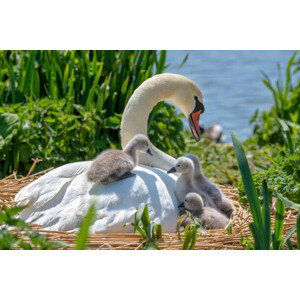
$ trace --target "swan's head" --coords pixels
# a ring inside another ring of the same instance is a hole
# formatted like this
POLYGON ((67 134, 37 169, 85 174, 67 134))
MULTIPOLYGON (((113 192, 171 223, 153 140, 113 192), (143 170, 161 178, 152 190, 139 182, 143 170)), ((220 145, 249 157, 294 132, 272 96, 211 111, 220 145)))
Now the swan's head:
POLYGON ((191 212, 198 211, 202 211, 204 206, 202 197, 199 194, 195 193, 189 193, 185 196, 184 205, 186 209, 187 210, 191 212))
POLYGON ((151 148, 151 144, 148 137, 142 134, 138 134, 133 137, 133 139, 129 142, 129 146, 134 149, 143 152, 145 152, 151 155, 151 156, 153 155, 150 148, 151 148))
POLYGON ((203 99, 202 94, 195 82, 184 76, 172 74, 163 74, 173 78, 172 79, 174 84, 173 87, 174 87, 172 95, 170 96, 170 100, 178 106, 188 119, 191 131, 195 139, 195 140, 199 141, 201 136, 201 131, 199 121, 200 115, 205 111, 203 103, 203 99))
POLYGON ((174 173, 189 174, 193 174, 194 168, 193 163, 189 158, 183 157, 179 157, 176 162, 176 165, 170 169, 167 173, 174 173))

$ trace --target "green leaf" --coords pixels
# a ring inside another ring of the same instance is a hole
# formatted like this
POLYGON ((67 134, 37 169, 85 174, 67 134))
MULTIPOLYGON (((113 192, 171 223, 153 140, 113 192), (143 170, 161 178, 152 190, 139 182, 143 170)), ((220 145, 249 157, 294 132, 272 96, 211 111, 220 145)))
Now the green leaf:
POLYGON ((289 200, 285 197, 279 193, 276 193, 276 197, 282 201, 285 205, 291 209, 294 209, 300 211, 300 204, 297 204, 289 200))
POLYGON ((140 224, 142 215, 144 211, 145 206, 144 205, 140 205, 135 214, 134 227, 134 233, 136 232, 137 228, 139 225, 140 224))
POLYGON ((146 227, 150 226, 151 223, 149 214, 148 210, 148 206, 146 205, 145 204, 141 218, 141 221, 144 228, 148 228, 146 227))
POLYGON ((296 225, 294 225, 289 231, 287 234, 285 239, 283 243, 283 246, 289 243, 290 239, 295 232, 297 228, 296 229, 296 225))
POLYGON ((157 239, 161 239, 162 237, 162 228, 161 224, 156 224, 155 227, 156 233, 156 237, 157 239))
POLYGON ((289 150, 290 154, 294 154, 294 149, 293 142, 291 136, 290 129, 286 123, 285 122, 285 121, 279 118, 277 118, 278 121, 281 127, 283 134, 285 144, 287 149, 289 150))
POLYGON ((187 53, 180 64, 178 68, 181 69, 184 65, 188 59, 189 55, 189 53, 187 53))
POLYGON ((296 222, 297 228, 297 249, 300 250, 300 213, 298 213, 297 220, 297 224, 296 222))
POLYGON ((102 61, 99 65, 98 69, 97 74, 95 77, 94 81, 87 98, 86 105, 89 108, 93 107, 92 106, 94 95, 96 92, 97 87, 100 77, 102 73, 103 67, 103 63, 102 61))
POLYGON ((260 244, 263 245, 263 242, 262 238, 264 230, 262 219, 261 209, 260 208, 260 204, 255 187, 250 169, 242 146, 235 133, 231 132, 231 135, 235 151, 240 172, 242 176, 243 183, 247 197, 250 207, 253 220, 256 226, 256 230, 258 231, 258 237, 260 240, 260 244))
POLYGON ((262 250, 263 248, 261 242, 260 234, 258 230, 257 229, 256 225, 253 222, 249 224, 249 227, 253 237, 255 245, 255 249, 258 250, 262 250))
POLYGON ((87 214, 86 214, 80 227, 79 233, 78 233, 76 241, 76 245, 75 249, 78 250, 83 250, 87 249, 87 243, 89 232, 89 228, 94 219, 95 215, 95 204, 93 204, 88 210, 87 214))
POLYGON ((264 203, 263 208, 264 229, 264 249, 268 250, 270 249, 271 233, 271 216, 270 212, 271 194, 268 188, 266 180, 263 180, 262 188, 263 200, 264 203))
POLYGON ((283 240, 283 231, 284 223, 285 207, 282 201, 278 200, 276 202, 275 222, 274 226, 273 245, 273 249, 275 250, 279 250, 282 248, 283 240))
POLYGON ((13 137, 17 135, 18 129, 20 125, 20 121, 18 115, 11 113, 4 113, 0 115, 0 150, 11 141, 13 137))

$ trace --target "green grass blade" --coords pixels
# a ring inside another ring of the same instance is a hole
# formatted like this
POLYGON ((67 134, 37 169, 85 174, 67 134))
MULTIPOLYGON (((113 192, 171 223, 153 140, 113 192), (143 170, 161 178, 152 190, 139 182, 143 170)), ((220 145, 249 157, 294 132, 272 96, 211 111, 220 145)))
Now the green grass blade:
MULTIPOLYGON (((167 54, 166 50, 161 50, 159 56, 159 60, 158 60, 156 65, 157 71, 157 73, 161 73, 165 70, 166 64, 166 60, 167 54)), ((155 55, 157 55, 156 53, 155 55)))
POLYGON ((252 214, 253 220, 256 225, 258 232, 262 235, 264 230, 263 229, 262 215, 261 213, 260 204, 255 187, 250 169, 242 145, 234 132, 231 132, 232 139, 235 151, 238 164, 242 178, 245 190, 252 214))
POLYGON ((300 213, 298 213, 297 220, 297 225, 296 223, 297 227, 297 249, 300 250, 300 213))
POLYGON ((189 231, 188 229, 185 233, 184 237, 183 248, 181 249, 186 250, 190 250, 189 244, 190 245, 192 241, 192 237, 190 229, 189 231))
POLYGON ((295 233, 297 228, 296 225, 292 227, 287 234, 285 239, 283 243, 283 246, 289 243, 290 239, 294 233, 295 233))
POLYGON ((190 53, 186 54, 179 66, 178 69, 181 69, 184 65, 188 59, 189 55, 189 54, 190 53))
POLYGON ((289 200, 285 197, 279 193, 276 193, 276 197, 282 201, 288 208, 293 209, 300 211, 300 204, 295 203, 289 200))
POLYGON ((102 61, 99 65, 97 73, 93 82, 92 88, 90 90, 87 98, 86 105, 89 109, 92 107, 94 96, 96 92, 98 83, 102 73, 103 67, 103 63, 102 61))
POLYGON ((87 243, 89 232, 89 228, 94 219, 95 215, 95 205, 93 204, 89 209, 81 224, 79 232, 77 236, 75 249, 78 250, 83 250, 87 249, 87 243))
POLYGON ((271 217, 270 212, 271 194, 268 188, 266 180, 263 180, 262 188, 263 202, 264 202, 263 209, 264 229, 264 249, 268 250, 270 249, 271 233, 271 217))
POLYGON ((34 68, 34 65, 35 51, 29 51, 29 57, 26 63, 25 69, 24 72, 25 72, 23 77, 22 80, 22 92, 25 94, 27 94, 28 89, 30 86, 32 76, 34 68))
POLYGON ((274 229, 273 250, 278 250, 282 249, 283 241, 283 231, 284 223, 285 207, 283 202, 278 199, 276 203, 275 221, 274 228, 274 229))
POLYGON ((147 204, 146 206, 145 204, 144 208, 141 218, 141 220, 142 224, 145 229, 149 227, 151 224, 148 208, 147 204))
POLYGON ((277 118, 278 121, 282 130, 283 135, 284 139, 284 142, 288 151, 292 154, 294 153, 294 147, 291 135, 290 129, 284 120, 277 118))
POLYGON ((249 226, 251 232, 254 240, 254 245, 255 243, 254 248, 256 250, 261 250, 263 249, 260 237, 260 234, 256 227, 254 223, 250 223, 249 226))

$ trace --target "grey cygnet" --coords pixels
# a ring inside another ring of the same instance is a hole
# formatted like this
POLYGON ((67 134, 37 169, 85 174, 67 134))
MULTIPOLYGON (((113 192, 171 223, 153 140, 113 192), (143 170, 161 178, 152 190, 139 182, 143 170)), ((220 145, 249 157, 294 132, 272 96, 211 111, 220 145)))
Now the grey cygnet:
POLYGON ((228 224, 230 220, 224 215, 217 210, 213 208, 209 207, 204 207, 203 201, 200 195, 196 193, 190 193, 186 195, 184 203, 185 209, 191 213, 194 217, 198 217, 200 220, 204 228, 209 229, 221 229, 225 228, 228 224))
POLYGON ((200 194, 204 202, 205 206, 209 206, 215 208, 216 208, 215 204, 205 192, 200 190, 196 188, 193 177, 194 171, 194 165, 192 160, 186 157, 179 157, 176 162, 175 166, 170 169, 167 173, 181 173, 180 177, 176 180, 175 191, 179 204, 183 203, 186 195, 191 192, 196 192, 200 194))
POLYGON ((184 156, 192 160, 194 164, 194 174, 193 178, 195 186, 208 195, 214 202, 218 209, 219 209, 225 213, 228 218, 229 218, 233 215, 234 211, 234 207, 232 201, 225 196, 217 186, 213 183, 206 177, 205 176, 202 171, 201 164, 198 157, 196 155, 192 154, 187 154, 184 156))
POLYGON ((123 151, 119 150, 107 150, 101 153, 93 162, 87 174, 89 180, 102 185, 106 185, 116 181, 130 177, 136 175, 130 172, 138 163, 137 151, 145 152, 152 155, 150 148, 151 146, 149 139, 145 135, 139 134, 133 137, 126 146, 123 151))

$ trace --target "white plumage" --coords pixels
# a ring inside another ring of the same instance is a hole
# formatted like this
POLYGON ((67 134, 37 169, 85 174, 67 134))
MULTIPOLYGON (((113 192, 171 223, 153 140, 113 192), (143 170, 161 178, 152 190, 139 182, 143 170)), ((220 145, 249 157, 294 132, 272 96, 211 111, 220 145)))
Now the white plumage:
POLYGON ((24 188, 16 195, 15 200, 18 205, 29 205, 29 207, 22 212, 21 218, 33 223, 41 225, 49 230, 75 230, 79 228, 82 218, 91 204, 95 202, 96 210, 96 221, 92 224, 90 231, 94 233, 132 232, 131 226, 123 226, 125 223, 132 222, 137 207, 144 203, 148 204, 149 211, 151 219, 157 223, 161 223, 165 231, 170 232, 175 231, 178 215, 178 204, 174 189, 176 176, 166 174, 166 172, 161 170, 144 166, 137 166, 132 172, 137 175, 105 186, 92 183, 87 180, 87 171, 91 164, 91 161, 68 164, 53 170, 39 178, 24 188))

